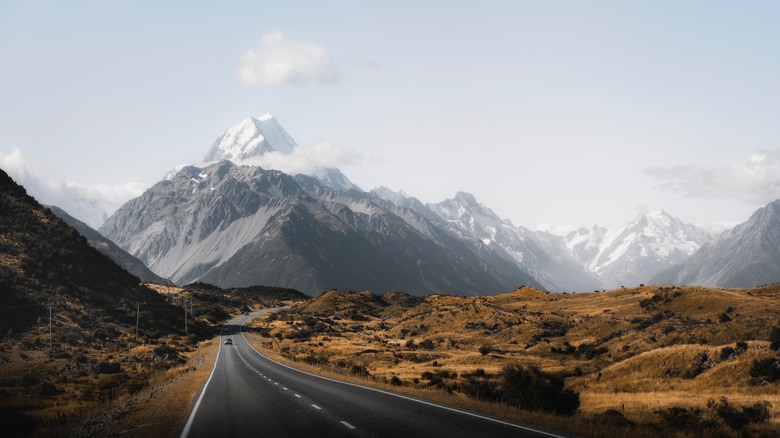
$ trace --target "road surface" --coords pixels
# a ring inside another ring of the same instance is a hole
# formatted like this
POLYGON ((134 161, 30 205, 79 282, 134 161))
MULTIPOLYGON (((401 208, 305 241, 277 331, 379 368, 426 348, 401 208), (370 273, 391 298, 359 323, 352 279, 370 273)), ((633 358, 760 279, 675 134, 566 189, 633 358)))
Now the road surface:
POLYGON ((562 437, 562 433, 527 425, 514 423, 439 405, 419 399, 312 375, 278 363, 264 357, 250 346, 241 332, 241 326, 247 319, 276 309, 268 309, 245 316, 240 316, 231 321, 222 332, 219 349, 213 371, 197 397, 181 433, 181 438, 214 437, 437 437, 562 437), (233 345, 224 345, 224 339, 232 339, 233 345))

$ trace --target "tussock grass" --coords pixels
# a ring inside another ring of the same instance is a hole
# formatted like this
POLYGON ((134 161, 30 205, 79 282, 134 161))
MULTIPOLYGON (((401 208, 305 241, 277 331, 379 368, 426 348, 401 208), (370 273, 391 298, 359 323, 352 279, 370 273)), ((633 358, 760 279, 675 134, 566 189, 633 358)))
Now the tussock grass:
MULTIPOLYGON (((386 385, 390 389, 428 398, 443 397, 449 403, 478 403, 473 409, 522 421, 534 421, 593 436, 656 436, 660 433, 683 436, 696 435, 697 431, 669 429, 656 411, 678 406, 706 410, 707 401, 727 397, 732 404, 746 406, 765 401, 771 403, 769 424, 751 427, 756 431, 780 434, 780 381, 758 386, 751 381, 750 370, 755 360, 778 357, 778 353, 769 349, 770 329, 780 323, 780 285, 759 288, 727 291, 697 287, 646 286, 595 293, 556 296, 527 287, 496 297, 457 297, 437 295, 400 303, 366 292, 332 291, 288 311, 251 322, 259 335, 256 344, 293 363, 348 378, 365 379, 351 374, 356 370, 365 370, 372 384, 386 385), (463 388, 477 371, 483 380, 497 384, 503 367, 516 364, 535 367, 565 377, 566 387, 580 393, 580 408, 574 417, 545 419, 546 413, 529 420, 528 413, 510 406, 475 400, 465 395, 463 388), (725 346, 737 350, 746 344, 748 348, 730 357, 720 357, 725 346), (632 427, 614 422, 618 416, 636 424, 632 427), (441 379, 424 379, 432 375, 448 376, 441 379), (612 409, 616 414, 601 415, 612 409)), ((731 430, 714 422, 717 432, 729 436, 731 430)))

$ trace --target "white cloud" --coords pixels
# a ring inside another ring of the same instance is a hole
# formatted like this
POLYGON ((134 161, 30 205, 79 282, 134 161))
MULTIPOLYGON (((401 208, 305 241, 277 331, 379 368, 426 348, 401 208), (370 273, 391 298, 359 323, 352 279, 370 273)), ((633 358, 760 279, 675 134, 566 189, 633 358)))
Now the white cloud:
POLYGON ((663 181, 660 185, 661 188, 677 192, 689 197, 706 198, 726 198, 749 204, 764 204, 780 198, 780 150, 760 151, 741 163, 720 167, 705 167, 697 165, 649 168, 643 171, 648 175, 663 181))
POLYGON ((383 69, 383 66, 378 62, 366 56, 361 56, 358 61, 361 66, 366 69, 374 71, 378 71, 383 69))
POLYGON ((330 59, 322 46, 311 44, 297 43, 285 41, 282 34, 277 32, 262 37, 257 47, 247 51, 241 56, 240 65, 236 73, 236 78, 244 85, 266 85, 275 86, 288 84, 313 82, 320 83, 333 83, 338 82, 339 76, 338 68, 330 59))
POLYGON ((355 164, 361 160, 361 156, 352 149, 333 144, 327 141, 320 141, 312 144, 296 146, 290 154, 285 154, 275 151, 266 153, 261 156, 240 161, 236 164, 255 165, 268 169, 275 169, 292 175, 301 174, 316 176, 325 168, 338 168, 345 165, 355 164))
POLYGON ((128 183, 116 186, 102 185, 89 185, 63 181, 27 158, 18 148, 13 148, 10 153, 0 153, 0 167, 7 173, 19 184, 25 187, 28 193, 42 204, 58 206, 74 217, 95 228, 99 227, 107 217, 127 201, 140 195, 149 185, 141 183, 128 183))

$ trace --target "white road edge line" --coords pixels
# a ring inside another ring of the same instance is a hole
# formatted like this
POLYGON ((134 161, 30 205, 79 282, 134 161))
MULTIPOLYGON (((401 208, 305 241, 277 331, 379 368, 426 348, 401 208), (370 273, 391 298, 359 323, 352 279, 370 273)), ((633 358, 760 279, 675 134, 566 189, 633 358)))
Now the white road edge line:
POLYGON ((257 354, 265 359, 291 370, 317 378, 380 393, 422 404, 457 413, 516 428, 555 438, 568 438, 564 436, 524 426, 466 411, 430 402, 391 392, 330 378, 303 371, 285 364, 276 361, 261 354, 246 338, 242 329, 240 333, 247 343, 257 354))
POLYGON ((312 407, 318 410, 321 410, 322 408, 315 404, 311 404, 312 407))
POLYGON ((187 438, 196 414, 196 413, 205 394, 208 386, 212 378, 217 367, 218 361, 220 356, 222 343, 221 340, 222 336, 220 334, 219 338, 219 342, 218 353, 215 360, 213 367, 208 379, 204 385, 198 398, 194 406, 180 437, 183 438, 187 438))
POLYGON ((340 423, 348 428, 352 430, 354 430, 357 428, 346 421, 341 421, 340 423))

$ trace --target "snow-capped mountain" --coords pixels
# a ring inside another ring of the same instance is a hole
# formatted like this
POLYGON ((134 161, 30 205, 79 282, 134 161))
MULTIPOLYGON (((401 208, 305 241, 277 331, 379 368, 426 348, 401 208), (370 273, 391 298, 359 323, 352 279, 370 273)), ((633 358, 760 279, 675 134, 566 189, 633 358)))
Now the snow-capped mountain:
MULTIPOLYGON (((209 151, 204 158, 204 163, 209 164, 223 160, 229 160, 236 164, 260 165, 264 167, 269 167, 262 158, 268 154, 275 153, 287 156, 292 155, 298 146, 294 139, 288 134, 273 115, 269 113, 257 118, 250 116, 237 125, 229 129, 215 141, 209 151)), ((349 190, 358 188, 339 169, 328 167, 318 166, 310 170, 309 175, 319 179, 324 184, 337 190, 349 190)), ((181 167, 166 175, 166 179, 172 177, 181 167)))
POLYGON ((445 220, 456 225, 478 239, 530 274, 547 289, 554 291, 585 291, 600 287, 600 283, 595 275, 588 274, 570 254, 561 237, 546 232, 535 232, 519 226, 515 226, 508 220, 503 220, 487 207, 481 204, 470 193, 458 192, 455 197, 436 204, 430 204, 426 206, 445 220))
POLYGON ((238 166, 226 160, 205 167, 187 166, 169 180, 160 181, 142 195, 121 207, 100 229, 103 234, 146 263, 153 271, 178 283, 201 281, 225 287, 266 284, 294 288, 311 294, 332 288, 371 289, 377 291, 402 290, 414 293, 492 294, 509 291, 522 284, 539 285, 517 267, 501 259, 476 239, 464 239, 441 228, 410 209, 402 208, 359 190, 342 191, 332 189, 316 179, 302 175, 291 176, 281 172, 253 166, 238 166))
POLYGON ((625 227, 609 231, 600 227, 585 228, 572 232, 565 237, 566 245, 573 256, 590 271, 599 275, 605 287, 633 286, 649 282, 654 275, 673 266, 684 262, 712 237, 708 233, 692 225, 685 223, 663 211, 656 211, 639 215, 625 227))
POLYGON ((220 161, 224 159, 238 161, 260 156, 269 152, 277 152, 287 155, 292 153, 297 144, 290 135, 286 132, 273 115, 268 113, 258 118, 249 117, 237 125, 229 129, 216 140, 204 158, 205 163, 220 161))
POLYGON ((697 285, 726 288, 751 287, 780 282, 780 200, 776 200, 759 209, 745 222, 723 233, 715 240, 703 246, 682 265, 674 267, 654 277, 653 281, 660 284, 697 285))

